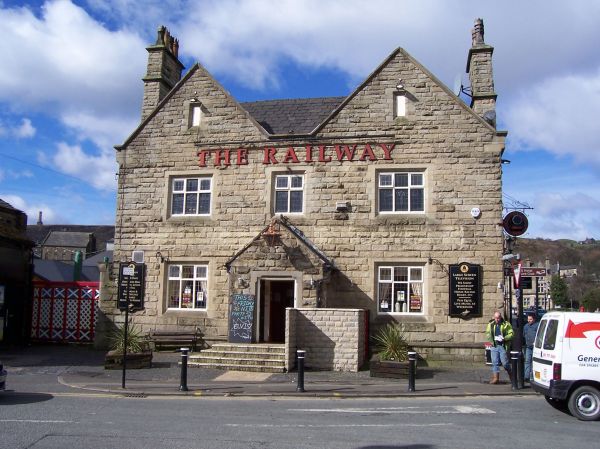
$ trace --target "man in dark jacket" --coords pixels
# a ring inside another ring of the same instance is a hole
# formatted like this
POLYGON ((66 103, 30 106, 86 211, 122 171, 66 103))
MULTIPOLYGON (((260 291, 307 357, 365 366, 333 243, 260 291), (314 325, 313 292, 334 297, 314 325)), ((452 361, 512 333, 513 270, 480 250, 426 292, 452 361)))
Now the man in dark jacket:
POLYGON ((527 322, 524 326, 523 331, 523 336, 525 343, 525 357, 524 376, 524 380, 528 382, 532 380, 533 376, 532 369, 532 363, 533 349, 535 341, 535 337, 539 324, 536 320, 535 313, 528 313, 527 318, 527 322))
POLYGON ((491 343, 492 375, 489 384, 498 384, 500 373, 499 365, 502 364, 510 377, 511 373, 507 352, 509 350, 514 334, 512 326, 502 318, 501 312, 496 311, 493 318, 488 324, 486 330, 487 341, 491 343))

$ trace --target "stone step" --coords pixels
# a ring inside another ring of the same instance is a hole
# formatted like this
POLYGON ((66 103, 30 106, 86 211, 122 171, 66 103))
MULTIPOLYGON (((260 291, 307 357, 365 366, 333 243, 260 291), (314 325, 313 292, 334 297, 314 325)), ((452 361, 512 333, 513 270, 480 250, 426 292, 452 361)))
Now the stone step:
POLYGON ((244 358, 238 357, 236 358, 230 357, 196 356, 188 359, 188 364, 199 363, 206 363, 216 365, 225 365, 229 364, 242 365, 257 365, 277 367, 285 367, 285 362, 281 359, 270 359, 272 360, 257 358, 244 358))
POLYGON ((210 348, 213 350, 225 351, 246 352, 274 353, 285 354, 285 345, 261 344, 246 344, 224 343, 216 343, 210 348))
POLYGON ((265 352, 223 351, 210 349, 212 350, 204 350, 200 352, 196 353, 190 354, 189 358, 219 357, 220 358, 252 358, 270 360, 285 360, 285 354, 265 352))
POLYGON ((284 373, 286 368, 282 367, 275 367, 260 365, 240 365, 232 363, 230 364, 214 364, 208 363, 188 362, 189 367, 205 368, 220 369, 224 370, 245 371, 257 372, 276 373, 284 373))

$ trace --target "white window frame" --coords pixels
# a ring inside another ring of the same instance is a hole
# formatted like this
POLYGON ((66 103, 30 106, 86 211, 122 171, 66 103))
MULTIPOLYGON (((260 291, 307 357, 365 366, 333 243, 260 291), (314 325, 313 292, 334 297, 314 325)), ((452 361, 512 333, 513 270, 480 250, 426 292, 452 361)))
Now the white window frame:
POLYGON ((190 127, 198 127, 201 125, 202 121, 202 104, 198 102, 194 102, 190 103, 190 127))
POLYGON ((213 196, 212 191, 213 181, 211 176, 198 176, 194 177, 173 177, 170 184, 170 216, 210 216, 212 211, 213 196), (186 203, 188 194, 197 194, 195 213, 186 213, 186 203), (199 213, 200 203, 199 203, 201 195, 205 195, 209 194, 209 203, 208 212, 203 213, 199 213), (175 195, 183 195, 183 205, 182 212, 174 212, 175 199, 175 195), (192 190, 188 191, 188 180, 196 180, 198 184, 197 190, 192 190), (209 189, 202 188, 202 181, 209 181, 209 189), (176 189, 176 182, 183 182, 183 189, 176 189))
POLYGON ((382 171, 377 173, 377 210, 379 214, 421 214, 425 213, 426 206, 425 189, 425 173, 422 171, 382 171), (407 210, 396 210, 396 191, 407 190, 407 210), (390 190, 392 193, 392 210, 382 210, 381 200, 381 196, 380 192, 383 190, 390 190), (412 205, 411 194, 413 190, 422 190, 422 196, 423 208, 419 210, 411 210, 412 205), (396 175, 406 175, 408 178, 408 182, 407 186, 395 187, 395 179, 396 175), (382 178, 387 176, 391 177, 391 184, 384 184, 382 178), (421 183, 412 183, 415 175, 421 176, 421 183))
POLYGON ((400 264, 386 265, 377 266, 377 314, 406 315, 423 315, 425 308, 425 293, 424 268, 422 265, 400 264), (400 270, 406 270, 406 280, 398 280, 396 276, 401 274, 400 270), (421 305, 417 311, 417 304, 421 305), (384 273, 389 272, 389 276, 384 273))
POLYGON ((399 93, 395 95, 394 96, 394 107, 395 117, 405 117, 406 115, 406 109, 407 103, 405 94, 399 93))
POLYGON ((167 310, 207 310, 209 297, 208 282, 208 264, 202 264, 182 263, 180 264, 167 264, 167 310), (184 276, 186 269, 189 271, 191 267, 191 276, 184 276), (174 287, 175 283, 178 283, 177 292, 174 287), (189 287, 189 292, 185 290, 189 287), (173 305, 175 301, 178 305, 173 305), (200 301, 204 302, 201 305, 200 301))
POLYGON ((305 177, 303 173, 278 174, 274 174, 273 193, 273 212, 276 214, 283 214, 300 215, 304 214, 305 208, 305 199, 306 195, 305 188, 305 177), (291 207, 291 192, 302 192, 302 200, 301 211, 290 211, 291 207), (286 210, 284 211, 277 210, 277 192, 287 192, 287 203, 286 210), (292 178, 300 178, 303 184, 299 187, 292 187, 292 178), (278 179, 285 178, 287 179, 287 185, 284 187, 278 187, 278 179))

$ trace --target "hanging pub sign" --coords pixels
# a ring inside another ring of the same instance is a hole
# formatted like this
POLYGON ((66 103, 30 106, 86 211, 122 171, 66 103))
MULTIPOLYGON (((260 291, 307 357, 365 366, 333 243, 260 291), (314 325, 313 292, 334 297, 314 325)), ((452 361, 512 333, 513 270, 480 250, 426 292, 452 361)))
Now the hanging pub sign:
POLYGON ((482 315, 482 269, 480 265, 473 265, 465 262, 449 266, 449 315, 453 317, 477 317, 482 315))
POLYGON ((248 294, 232 294, 229 306, 228 341, 232 343, 250 343, 252 339, 254 324, 255 296, 248 294))
POLYGON ((509 235, 515 237, 521 236, 527 231, 528 227, 528 220, 526 216, 523 212, 518 211, 514 211, 507 214, 503 219, 502 225, 505 232, 509 235))
POLYGON ((132 262, 121 262, 119 265, 118 288, 118 308, 121 310, 127 310, 128 303, 130 310, 142 310, 144 306, 145 264, 132 262))

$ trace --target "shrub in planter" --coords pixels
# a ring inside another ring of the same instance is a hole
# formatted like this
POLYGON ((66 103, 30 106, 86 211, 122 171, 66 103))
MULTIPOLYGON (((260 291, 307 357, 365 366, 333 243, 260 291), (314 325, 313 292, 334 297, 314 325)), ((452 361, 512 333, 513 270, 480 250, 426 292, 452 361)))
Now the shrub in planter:
POLYGON ((402 362, 408 360, 408 354, 409 346, 405 337, 402 325, 398 324, 389 324, 380 329, 378 333, 373 338, 375 343, 374 348, 381 361, 393 361, 402 362))
MULTIPOLYGON (((127 367, 132 369, 147 368, 151 367, 152 357, 152 352, 147 341, 139 329, 132 325, 128 325, 127 332, 127 367)), ((108 335, 107 339, 110 349, 105 358, 105 369, 118 369, 122 368, 125 326, 118 326, 108 335)))

